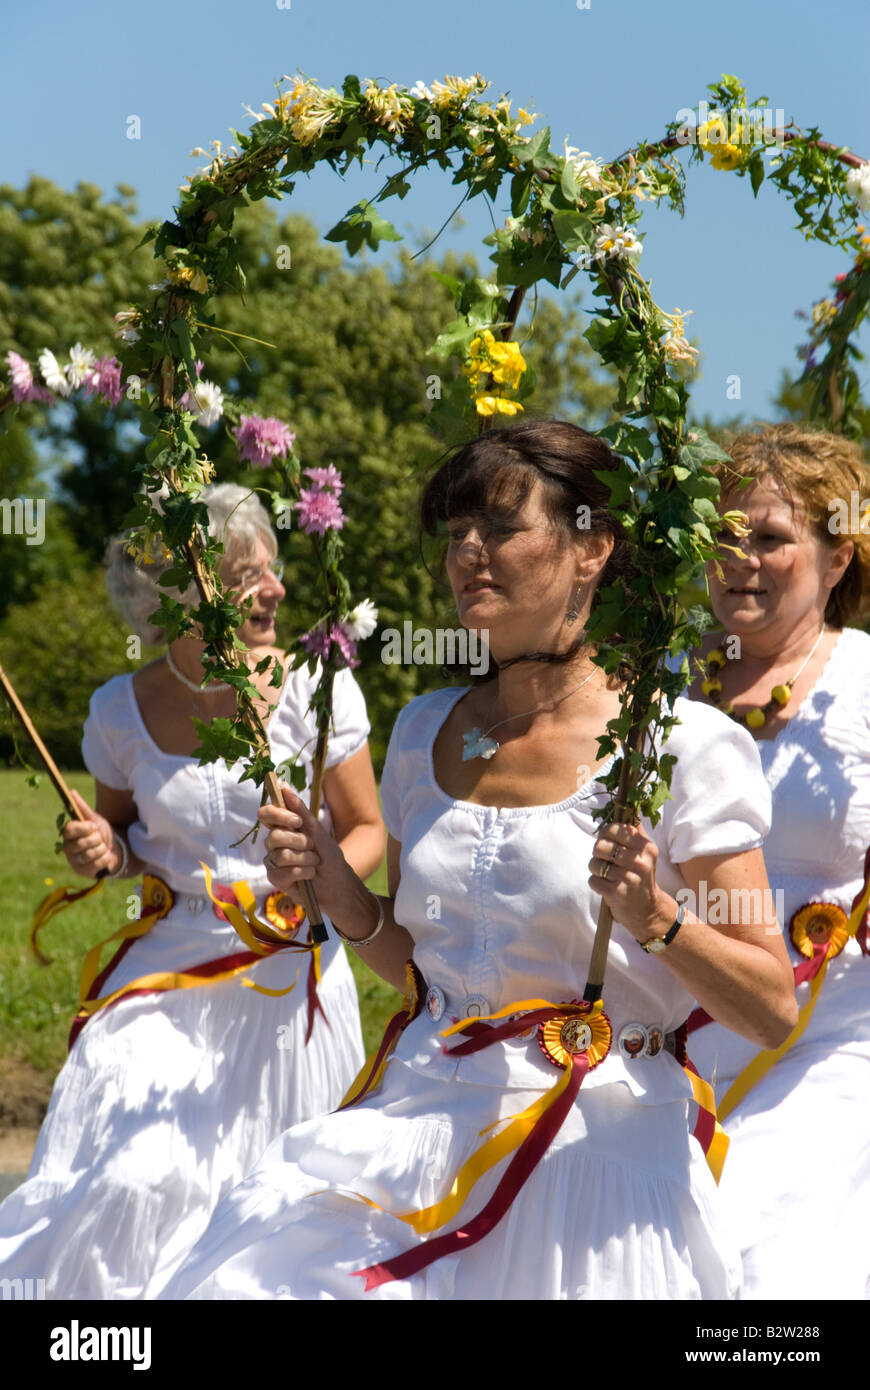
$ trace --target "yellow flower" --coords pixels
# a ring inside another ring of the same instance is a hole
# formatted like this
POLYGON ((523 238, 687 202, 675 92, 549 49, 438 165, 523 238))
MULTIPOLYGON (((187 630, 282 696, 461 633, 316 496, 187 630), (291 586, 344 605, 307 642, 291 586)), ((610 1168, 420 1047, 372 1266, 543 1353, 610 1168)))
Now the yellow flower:
POLYGON ((490 417, 497 413, 511 416, 523 410, 523 406, 519 403, 502 397, 488 394, 480 394, 475 397, 475 408, 478 414, 485 417, 490 417))
POLYGON ((525 109, 520 107, 518 113, 516 122, 517 126, 522 126, 528 124, 532 124, 536 118, 536 113, 528 113, 525 109))
POLYGON ((709 151, 711 147, 717 147, 728 142, 728 128, 726 122, 721 118, 715 118, 698 126, 697 135, 697 143, 702 149, 709 151))
POLYGON ((508 385, 511 389, 516 389, 522 376, 526 370, 526 365, 519 348, 515 342, 510 341, 506 343, 494 343, 490 348, 490 359, 495 364, 492 369, 492 375, 495 381, 508 385))
POLYGON ((52 877, 46 877, 44 880, 44 884, 47 886, 52 886, 55 882, 52 877))
POLYGON ((712 167, 718 170, 729 171, 734 169, 741 162, 742 154, 740 147, 732 144, 728 143, 716 147, 712 157, 712 167))

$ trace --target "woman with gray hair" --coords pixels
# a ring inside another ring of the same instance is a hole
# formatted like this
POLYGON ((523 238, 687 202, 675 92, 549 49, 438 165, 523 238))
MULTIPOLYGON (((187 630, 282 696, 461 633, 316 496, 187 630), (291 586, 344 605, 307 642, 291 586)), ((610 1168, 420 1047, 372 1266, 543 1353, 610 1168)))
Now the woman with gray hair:
MULTIPOLYGON (((363 1061, 356 989, 341 945, 332 931, 322 950, 322 978, 317 991, 324 1016, 316 1017, 307 958, 286 950, 252 961, 220 904, 251 903, 240 881, 247 883, 258 910, 290 940, 302 919, 293 899, 270 890, 262 845, 247 834, 256 823, 261 791, 225 763, 197 764, 194 721, 234 715, 234 690, 221 682, 202 685, 202 640, 187 634, 170 642, 165 655, 132 675, 117 676, 94 693, 84 734, 83 756, 96 781, 95 808, 77 798, 86 819, 64 827, 64 853, 81 876, 143 877, 141 935, 131 934, 90 989, 90 997, 110 1000, 85 1021, 58 1078, 27 1181, 0 1207, 0 1266, 41 1278, 49 1298, 137 1298, 153 1278, 162 1284, 205 1228, 216 1202, 249 1172, 269 1142, 286 1127, 336 1107, 363 1061)), ((224 483, 204 490, 211 532, 225 543, 222 584, 248 605, 240 629, 275 764, 297 754, 309 773, 317 731, 309 705, 315 682, 305 667, 294 671, 274 643, 276 610, 285 593, 274 534, 263 506, 246 488, 224 483), (267 655, 284 669, 280 694, 255 667, 267 655)), ((367 740, 369 729, 362 693, 349 670, 341 670, 334 686, 334 732, 329 743, 322 818, 350 865, 365 878, 381 860, 385 842, 367 740)), ((159 632, 148 620, 159 604, 161 563, 140 567, 119 538, 110 545, 108 583, 113 598, 138 636, 153 643, 159 632)))

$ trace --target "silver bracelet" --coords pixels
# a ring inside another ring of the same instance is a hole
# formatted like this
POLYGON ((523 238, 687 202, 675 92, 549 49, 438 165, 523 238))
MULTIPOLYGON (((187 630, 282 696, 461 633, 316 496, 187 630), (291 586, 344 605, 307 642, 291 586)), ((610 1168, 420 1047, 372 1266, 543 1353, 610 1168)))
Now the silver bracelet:
POLYGON ((358 939, 351 938, 344 933, 333 923, 334 929, 340 938, 354 947, 366 946, 376 938, 383 928, 385 919, 383 905, 380 899, 368 890, 378 908, 378 920, 376 925, 368 936, 358 939))
POLYGON ((116 870, 108 873, 108 877, 113 878, 118 878, 124 875, 128 867, 129 858, 128 847, 123 837, 115 830, 115 838, 120 846, 122 858, 120 863, 116 870))

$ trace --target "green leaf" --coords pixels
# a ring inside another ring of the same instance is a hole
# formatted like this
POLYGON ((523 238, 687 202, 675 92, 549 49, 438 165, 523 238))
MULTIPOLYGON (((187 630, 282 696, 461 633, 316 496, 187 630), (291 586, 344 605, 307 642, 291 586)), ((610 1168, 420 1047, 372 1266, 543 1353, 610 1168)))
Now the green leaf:
POLYGON ((223 759, 232 764, 248 754, 250 747, 250 741, 235 730, 231 718, 216 718, 208 724, 194 717, 193 722, 201 744, 194 750, 193 756, 197 757, 200 764, 217 761, 223 759))
POLYGON ((514 217, 521 217, 528 205, 533 177, 533 170, 523 170, 514 175, 511 184, 511 210, 514 217))
POLYGON ((749 172, 753 194, 757 197, 758 191, 764 179, 765 174, 763 158, 759 151, 751 156, 749 163, 749 172))
POLYGON ((381 240, 396 241, 403 239, 392 225, 381 216, 370 202, 363 200, 352 208, 348 214, 326 234, 325 240, 339 243, 346 241, 350 255, 356 254, 365 242, 372 250, 377 250, 381 240))

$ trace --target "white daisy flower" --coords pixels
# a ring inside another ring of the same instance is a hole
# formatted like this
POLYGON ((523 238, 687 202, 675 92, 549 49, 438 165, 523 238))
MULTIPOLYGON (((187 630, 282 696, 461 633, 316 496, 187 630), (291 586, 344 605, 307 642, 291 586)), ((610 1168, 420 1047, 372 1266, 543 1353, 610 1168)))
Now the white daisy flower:
POLYGON ((378 611, 370 599, 364 599, 347 615, 342 624, 348 636, 354 640, 362 640, 370 636, 375 630, 377 625, 378 611))
POLYGON ((215 384, 201 379, 196 384, 195 390, 187 393, 187 399, 188 409, 198 417, 198 423, 206 427, 216 424, 223 414, 223 394, 221 388, 215 384))
POLYGON ((45 382, 49 389, 64 397, 71 395, 72 387, 63 370, 59 365, 53 353, 47 348, 40 353, 38 360, 41 373, 45 382))
POLYGON ((72 388, 78 388, 83 384, 97 360, 95 354, 92 350, 84 348, 80 343, 76 343, 70 350, 70 361, 66 369, 66 374, 72 388))
POLYGON ((846 189, 848 194, 858 205, 862 212, 870 212, 870 163, 864 163, 860 167, 851 169, 846 180, 846 189))

